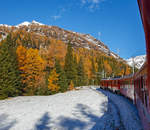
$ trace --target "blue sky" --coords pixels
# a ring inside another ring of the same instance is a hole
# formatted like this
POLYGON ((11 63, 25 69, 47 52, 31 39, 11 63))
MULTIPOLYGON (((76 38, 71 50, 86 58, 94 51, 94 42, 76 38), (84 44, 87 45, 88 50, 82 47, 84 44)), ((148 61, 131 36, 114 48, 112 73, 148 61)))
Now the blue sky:
POLYGON ((118 53, 121 57, 126 58, 133 56, 145 54, 145 42, 143 29, 142 24, 139 13, 137 2, 136 0, 5 0, 1 1, 0 14, 0 24, 16 25, 22 22, 27 21, 31 22, 33 20, 49 25, 55 25, 61 27, 65 29, 74 31, 82 33, 90 34, 103 42, 114 52, 118 53))

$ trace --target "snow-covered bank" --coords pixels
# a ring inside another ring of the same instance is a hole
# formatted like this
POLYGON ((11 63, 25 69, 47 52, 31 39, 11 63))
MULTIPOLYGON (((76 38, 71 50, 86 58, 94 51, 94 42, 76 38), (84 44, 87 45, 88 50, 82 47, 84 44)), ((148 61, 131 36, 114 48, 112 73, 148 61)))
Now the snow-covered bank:
POLYGON ((0 101, 0 130, 8 130, 6 129, 15 130, 49 130, 47 129, 56 130, 72 130, 76 129, 76 130, 80 129, 81 130, 86 129, 84 130, 92 129, 96 125, 107 110, 107 97, 103 94, 101 93, 99 94, 90 89, 85 89, 84 87, 84 89, 77 91, 73 91, 65 93, 62 93, 51 96, 38 96, 20 97, 12 98, 14 99, 0 101))
POLYGON ((57 94, 52 96, 31 96, 17 97, 12 99, 0 101, 0 130, 142 130, 142 126, 138 116, 136 109, 133 104, 132 104, 125 98, 97 88, 93 86, 89 87, 84 87, 77 91, 72 91, 64 93, 57 94))
MULTIPOLYGON (((136 107, 127 99, 121 96, 111 93, 111 92, 100 89, 97 89, 97 92, 98 90, 101 94, 101 92, 106 96, 108 97, 108 102, 112 102, 115 106, 119 113, 118 113, 120 117, 121 122, 125 130, 143 130, 143 128, 140 120, 138 115, 136 107)), ((111 106, 113 106, 112 104, 111 106)))

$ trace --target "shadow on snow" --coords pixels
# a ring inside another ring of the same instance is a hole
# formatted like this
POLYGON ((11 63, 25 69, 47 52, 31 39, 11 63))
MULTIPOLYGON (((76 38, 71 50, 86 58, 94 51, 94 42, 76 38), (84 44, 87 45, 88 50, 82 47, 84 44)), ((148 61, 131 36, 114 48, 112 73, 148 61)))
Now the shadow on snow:
MULTIPOLYGON (((106 111, 107 106, 107 102, 105 102, 101 105, 104 106, 100 108, 100 111, 104 113, 103 117, 102 115, 101 117, 96 115, 92 114, 92 110, 91 108, 87 106, 82 104, 78 104, 76 107, 76 111, 78 111, 84 118, 88 119, 88 122, 81 121, 79 117, 75 116, 79 119, 65 118, 67 117, 61 117, 61 120, 59 125, 66 130, 73 130, 78 129, 82 130, 86 129, 86 127, 90 124, 88 123, 96 124, 90 129, 93 130, 101 130, 106 129, 106 128, 105 124, 108 123, 109 117, 110 119, 109 111, 106 111)), ((110 128, 109 130, 111 130, 110 128)))
POLYGON ((50 127, 48 126, 50 122, 50 118, 48 112, 46 112, 39 120, 35 126, 35 130, 50 130, 50 127))
MULTIPOLYGON (((112 109, 112 103, 110 99, 108 97, 108 101, 102 102, 104 103, 100 105, 99 110, 101 113, 105 113, 101 116, 93 114, 93 109, 86 105, 82 104, 77 104, 73 112, 72 111, 74 118, 66 117, 62 116, 57 119, 58 122, 59 120, 58 124, 55 124, 55 122, 52 122, 51 119, 51 118, 48 112, 44 113, 42 117, 38 120, 34 127, 34 130, 47 130, 56 129, 58 128, 60 130, 60 129, 65 130, 73 130, 78 129, 83 130, 87 129, 87 126, 91 125, 92 128, 89 129, 94 130, 116 130, 116 126, 112 109), (53 123, 56 127, 56 128, 52 128, 53 123), (86 118, 86 122, 85 120, 86 118)), ((13 127, 16 123, 16 120, 10 122, 6 121, 8 120, 8 116, 4 114, 0 115, 0 130, 8 130, 13 127)), ((106 95, 106 93, 101 91, 102 90, 98 89, 105 95, 106 95)), ((123 130, 119 128, 118 130, 123 130)))
POLYGON ((50 119, 51 119, 48 113, 47 111, 41 118, 40 118, 36 124, 34 129, 37 130, 47 130, 54 129, 73 130, 78 129, 82 130, 86 129, 86 128, 91 122, 95 124, 93 128, 90 130, 97 130, 98 127, 100 130, 100 126, 103 126, 103 124, 106 120, 106 119, 110 118, 109 114, 110 113, 106 112, 107 104, 107 102, 104 102, 100 109, 101 112, 106 113, 101 117, 97 116, 93 114, 92 113, 92 109, 86 105, 81 104, 77 104, 76 108, 75 106, 75 111, 73 111, 75 118, 64 117, 60 117, 58 118, 59 122, 56 126, 56 128, 53 128, 49 125, 51 125, 55 122, 51 122, 50 119), (79 116, 81 116, 85 118, 83 119, 88 119, 88 122, 84 121, 81 120, 79 116))
POLYGON ((8 115, 4 114, 3 114, 1 115, 0 116, 0 130, 8 130, 14 126, 17 122, 16 120, 12 121, 8 121, 8 115))

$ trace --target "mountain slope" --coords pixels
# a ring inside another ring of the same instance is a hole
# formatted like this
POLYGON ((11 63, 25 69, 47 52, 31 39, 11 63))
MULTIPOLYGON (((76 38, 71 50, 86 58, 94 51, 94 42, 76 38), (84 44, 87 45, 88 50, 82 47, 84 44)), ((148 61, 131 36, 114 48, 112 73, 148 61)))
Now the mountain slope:
POLYGON ((138 56, 135 57, 131 58, 130 58, 126 60, 129 65, 131 66, 135 65, 135 68, 136 66, 139 70, 140 69, 146 60, 146 55, 142 55, 138 56))
POLYGON ((91 49, 101 52, 109 56, 111 56, 117 59, 122 59, 119 56, 111 51, 110 50, 104 43, 99 40, 88 34, 84 34, 71 31, 65 30, 56 26, 48 26, 41 23, 37 22, 33 20, 32 22, 28 22, 26 21, 20 24, 15 26, 11 26, 2 24, 0 26, 0 34, 3 39, 6 34, 7 36, 7 33, 13 30, 13 31, 20 30, 26 30, 28 32, 33 32, 39 35, 43 35, 47 37, 52 38, 63 41, 63 42, 68 43, 70 41, 73 46, 76 47, 85 48, 90 50, 91 49))

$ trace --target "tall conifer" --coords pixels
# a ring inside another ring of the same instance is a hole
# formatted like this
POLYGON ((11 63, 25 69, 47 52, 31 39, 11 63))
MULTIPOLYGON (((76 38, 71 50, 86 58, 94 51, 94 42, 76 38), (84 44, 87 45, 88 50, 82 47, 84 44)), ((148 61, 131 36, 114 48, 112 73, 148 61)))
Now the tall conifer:
POLYGON ((59 60, 56 60, 55 63, 56 72, 59 76, 58 77, 58 81, 57 82, 60 88, 60 91, 63 92, 67 91, 68 87, 66 80, 67 82, 67 80, 63 69, 60 64, 59 60))
POLYGON ((81 57, 78 64, 77 73, 77 86, 81 86, 86 85, 85 75, 84 68, 83 61, 82 57, 81 57))
POLYGON ((21 93, 21 80, 19 74, 18 66, 17 61, 15 49, 13 46, 12 39, 11 41, 11 37, 9 34, 7 38, 0 46, 0 98, 4 98, 18 95, 21 93))
POLYGON ((92 66, 91 70, 92 74, 92 78, 90 82, 90 83, 94 85, 96 80, 95 81, 96 77, 96 68, 95 67, 94 56, 91 60, 92 66))
POLYGON ((67 48, 67 52, 65 58, 65 62, 64 69, 67 80, 67 84, 70 85, 68 84, 72 81, 70 80, 74 81, 75 79, 75 72, 76 70, 75 69, 73 57, 73 50, 71 44, 69 43, 67 48))

